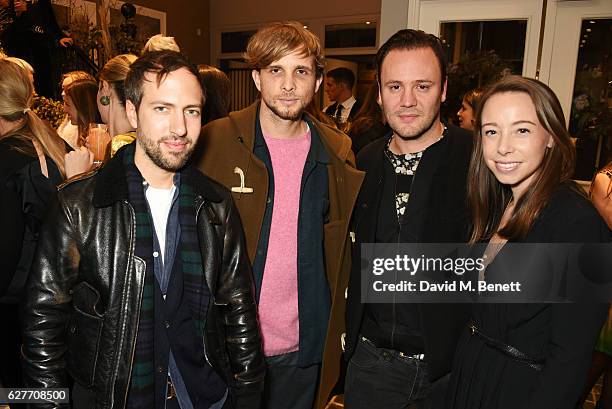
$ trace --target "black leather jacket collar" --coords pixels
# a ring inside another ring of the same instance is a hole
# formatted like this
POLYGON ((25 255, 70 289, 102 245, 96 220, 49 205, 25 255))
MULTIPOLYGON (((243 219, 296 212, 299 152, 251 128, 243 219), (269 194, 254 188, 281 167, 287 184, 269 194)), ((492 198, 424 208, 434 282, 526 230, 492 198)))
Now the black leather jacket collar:
MULTIPOLYGON (((116 160, 109 161, 105 166, 101 168, 97 174, 96 182, 93 199, 94 206, 98 208, 108 206, 117 201, 127 200, 128 196, 128 189, 123 162, 123 156, 127 149, 134 149, 134 144, 129 144, 119 150, 115 156, 116 160)), ((217 203, 222 200, 221 196, 215 190, 207 178, 191 166, 187 166, 181 172, 183 177, 188 178, 190 185, 194 187, 196 196, 201 196, 204 200, 217 203)))

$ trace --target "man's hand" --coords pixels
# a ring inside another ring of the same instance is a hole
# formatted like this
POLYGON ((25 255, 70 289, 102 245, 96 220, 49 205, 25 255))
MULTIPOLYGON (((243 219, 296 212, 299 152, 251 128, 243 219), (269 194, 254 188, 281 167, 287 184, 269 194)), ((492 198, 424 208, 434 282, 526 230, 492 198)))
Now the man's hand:
POLYGON ((69 45, 73 45, 73 39, 69 37, 65 37, 59 40, 59 44, 63 47, 68 47, 69 45))
POLYGON ((65 171, 67 179, 79 174, 89 171, 92 167, 94 156, 90 150, 83 146, 82 146, 77 149, 66 154, 65 155, 65 171))

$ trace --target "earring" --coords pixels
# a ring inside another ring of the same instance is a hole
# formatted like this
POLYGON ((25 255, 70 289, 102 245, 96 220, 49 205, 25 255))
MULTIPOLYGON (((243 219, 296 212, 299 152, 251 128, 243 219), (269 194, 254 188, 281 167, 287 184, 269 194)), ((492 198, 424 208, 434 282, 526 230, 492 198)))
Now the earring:
POLYGON ((110 98, 108 96, 104 95, 105 96, 100 97, 100 102, 103 106, 107 106, 110 105, 110 98))

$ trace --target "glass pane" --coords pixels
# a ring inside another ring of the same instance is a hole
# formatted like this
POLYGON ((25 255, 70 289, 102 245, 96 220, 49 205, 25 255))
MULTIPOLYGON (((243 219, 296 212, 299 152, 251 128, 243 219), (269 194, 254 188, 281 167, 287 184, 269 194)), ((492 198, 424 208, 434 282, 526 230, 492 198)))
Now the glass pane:
POLYGON ((440 27, 441 40, 446 49, 449 62, 447 100, 442 109, 442 117, 452 122, 457 123, 456 114, 461 105, 462 96, 470 90, 484 86, 508 74, 522 74, 526 38, 527 20, 501 20, 493 21, 443 22, 440 27))
POLYGON ((612 19, 590 19, 582 21, 581 37, 579 49, 571 112, 569 124, 570 132, 576 138, 577 162, 575 178, 582 180, 590 180, 596 170, 602 167, 612 160, 612 145, 610 137, 612 133, 612 41, 612 19))
POLYGON ((221 53, 235 53, 247 51, 246 50, 247 45, 250 38, 256 31, 251 29, 250 31, 230 32, 225 32, 221 34, 221 53))
POLYGON ((365 22, 363 23, 328 25, 325 28, 325 48, 341 48, 364 47, 376 47, 376 22, 365 22))

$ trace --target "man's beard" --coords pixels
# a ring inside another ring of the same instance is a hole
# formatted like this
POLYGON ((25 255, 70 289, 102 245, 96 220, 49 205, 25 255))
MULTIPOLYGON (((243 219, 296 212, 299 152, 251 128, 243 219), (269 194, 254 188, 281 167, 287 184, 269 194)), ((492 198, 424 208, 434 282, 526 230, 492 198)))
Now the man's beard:
MULTIPOLYGON (((413 130, 406 130, 409 132, 405 132, 401 129, 401 125, 396 127, 394 123, 397 118, 397 113, 394 113, 395 116, 391 118, 391 121, 387 116, 387 123, 393 131, 395 135, 406 141, 419 139, 423 135, 433 128, 439 119, 440 107, 439 105, 436 110, 432 112, 431 117, 427 118, 424 124, 418 128, 413 130)), ((419 114, 421 114, 420 118, 424 118, 421 111, 419 114)))
POLYGON ((288 120, 293 121, 297 120, 301 118, 307 104, 305 105, 302 100, 299 100, 300 107, 293 113, 290 108, 282 109, 273 104, 268 104, 268 101, 263 100, 267 107, 277 116, 284 120, 288 120))
POLYGON ((183 168, 188 161, 195 148, 193 143, 190 144, 185 151, 177 153, 168 152, 165 157, 160 144, 168 140, 187 140, 187 138, 181 137, 164 137, 160 140, 154 141, 144 135, 138 135, 137 141, 143 149, 144 152, 158 168, 171 172, 175 172, 183 168), (173 158, 176 160, 169 160, 168 156, 173 158))

